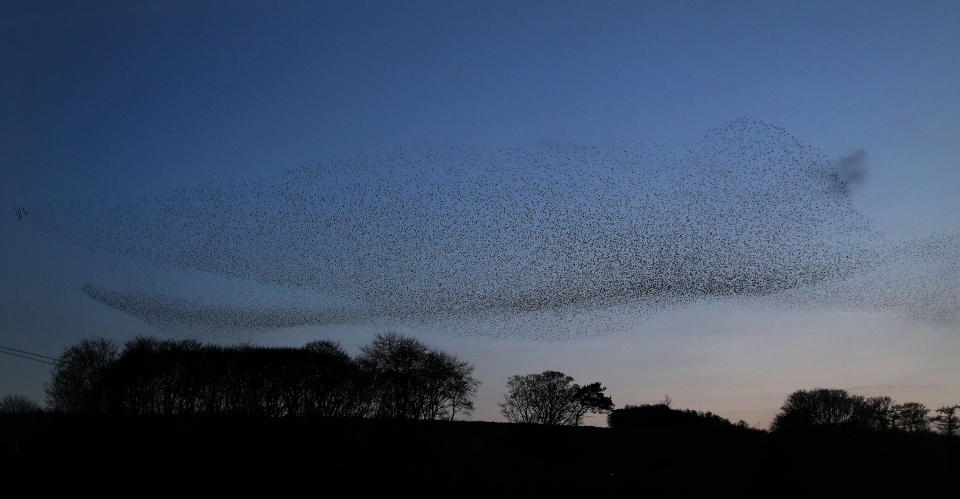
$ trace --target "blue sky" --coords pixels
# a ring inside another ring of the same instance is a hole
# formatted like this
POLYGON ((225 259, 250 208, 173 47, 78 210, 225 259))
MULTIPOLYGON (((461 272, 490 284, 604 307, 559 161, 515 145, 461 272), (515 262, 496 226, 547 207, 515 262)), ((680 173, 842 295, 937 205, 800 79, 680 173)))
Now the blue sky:
MULTIPOLYGON (((12 212, 0 224, 5 264, 0 265, 0 338, 25 347, 55 352, 84 333, 98 332, 122 339, 151 329, 88 302, 75 287, 91 272, 77 250, 27 234, 13 221, 13 206, 31 206, 49 199, 128 196, 229 178, 254 178, 356 152, 418 142, 478 145, 492 148, 558 142, 607 145, 628 141, 684 142, 741 115, 778 125, 835 159, 863 149, 867 155, 865 181, 854 190, 855 206, 896 239, 960 229, 960 5, 956 2, 255 2, 34 2, 0 6, 0 193, 12 212)), ((42 374, 0 358, 0 393, 25 384, 36 397, 42 374)), ((479 363, 494 394, 509 374, 479 363)), ((869 328, 877 319, 866 318, 846 329, 869 328)), ((308 330, 307 337, 341 333, 308 330)))
POLYGON ((960 29, 956 3, 808 2, 715 3, 452 2, 374 3, 283 2, 273 5, 238 2, 101 3, 97 6, 31 2, 6 8, 2 22, 4 93, 2 130, 3 162, 13 173, 4 191, 17 194, 74 191, 79 187, 107 193, 186 185, 223 175, 250 176, 322 161, 335 154, 421 141, 502 146, 550 140, 605 144, 628 140, 684 141, 728 120, 744 115, 782 126, 833 156, 864 149, 884 180, 892 169, 915 191, 937 176, 956 187, 960 29))

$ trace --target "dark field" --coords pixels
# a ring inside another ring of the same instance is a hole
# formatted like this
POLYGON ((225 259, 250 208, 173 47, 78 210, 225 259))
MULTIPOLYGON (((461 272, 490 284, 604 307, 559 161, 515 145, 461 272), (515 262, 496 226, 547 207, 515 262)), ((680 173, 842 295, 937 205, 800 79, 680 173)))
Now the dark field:
POLYGON ((36 414, 0 416, 0 452, 3 468, 11 476, 42 471, 45 476, 89 476, 85 484, 105 491, 124 480, 166 488, 200 483, 229 490, 261 485, 281 490, 309 487, 310 495, 410 491, 418 496, 531 495, 554 494, 600 495, 611 494, 645 497, 709 496, 760 497, 799 496, 916 496, 929 493, 955 498, 960 492, 956 479, 960 456, 960 439, 933 435, 915 436, 891 434, 830 434, 782 435, 742 429, 708 432, 648 429, 625 431, 591 427, 566 427, 479 422, 418 422, 366 420, 276 419, 237 417, 125 417, 36 414))

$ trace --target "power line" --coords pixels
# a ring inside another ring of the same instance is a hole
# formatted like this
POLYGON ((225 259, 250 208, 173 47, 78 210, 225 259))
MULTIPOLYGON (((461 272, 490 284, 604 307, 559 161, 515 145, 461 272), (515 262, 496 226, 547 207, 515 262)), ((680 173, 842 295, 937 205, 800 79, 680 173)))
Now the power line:
POLYGON ((60 362, 57 360, 52 360, 48 358, 44 358, 47 356, 39 356, 26 352, 18 351, 14 349, 10 349, 0 346, 0 353, 4 353, 10 355, 37 361, 46 363, 55 364, 60 362))
POLYGON ((0 345, 0 349, 10 350, 16 352, 28 355, 35 357, 39 357, 49 359, 54 361, 58 361, 60 357, 53 357, 34 353, 6 346, 0 345))
POLYGON ((59 364, 56 362, 50 361, 28 356, 15 353, 0 349, 0 353, 9 355, 17 357, 47 364, 55 366, 59 364))
POLYGON ((0 345, 0 353, 1 353, 17 357, 56 366, 60 362, 59 358, 44 355, 18 349, 11 347, 0 345))

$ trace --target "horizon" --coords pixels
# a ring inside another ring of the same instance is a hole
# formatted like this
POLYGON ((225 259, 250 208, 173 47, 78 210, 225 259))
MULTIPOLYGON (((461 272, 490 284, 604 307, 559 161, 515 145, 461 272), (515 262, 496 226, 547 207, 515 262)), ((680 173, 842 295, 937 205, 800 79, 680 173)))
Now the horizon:
MULTIPOLYGON (((257 2, 147 4, 41 2, 5 7, 0 26, 3 95, 15 96, 0 106, 4 198, 11 212, 0 218, 0 345, 55 356, 80 338, 193 337, 205 342, 296 347, 320 338, 338 341, 351 354, 387 330, 407 334, 475 365, 480 383, 471 420, 502 421, 498 406, 509 376, 557 369, 584 383, 600 381, 618 408, 672 398, 675 407, 707 411, 764 429, 793 390, 821 387, 919 402, 933 408, 960 400, 960 222, 960 58, 960 7, 950 2, 924 2, 918 8, 886 2, 771 6, 760 2, 651 4, 536 2, 447 5, 439 2, 322 4, 290 1, 268 12, 257 2)), ((23 359, 1 357, 0 395, 21 394, 42 401, 46 369, 23 359)), ((586 424, 605 425, 600 415, 587 417, 586 424)))

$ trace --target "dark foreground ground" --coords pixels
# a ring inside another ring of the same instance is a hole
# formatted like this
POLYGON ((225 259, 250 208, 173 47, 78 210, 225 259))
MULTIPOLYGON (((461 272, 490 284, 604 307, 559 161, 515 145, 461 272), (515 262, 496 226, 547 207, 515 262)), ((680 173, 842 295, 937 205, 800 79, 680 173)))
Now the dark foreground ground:
POLYGON ((917 497, 930 494, 939 497, 960 497, 960 437, 885 435, 777 435, 741 430, 706 433, 657 430, 627 431, 588 427, 554 427, 476 422, 398 422, 359 420, 275 420, 229 417, 122 417, 39 414, 0 416, 0 464, 7 479, 41 474, 52 479, 67 477, 80 490, 92 487, 105 491, 125 483, 135 483, 137 493, 189 486, 195 493, 201 481, 210 490, 224 491, 266 486, 274 498, 284 491, 308 489, 296 495, 342 497, 376 495, 389 498, 405 491, 424 497, 575 495, 579 496, 674 497, 917 497))

